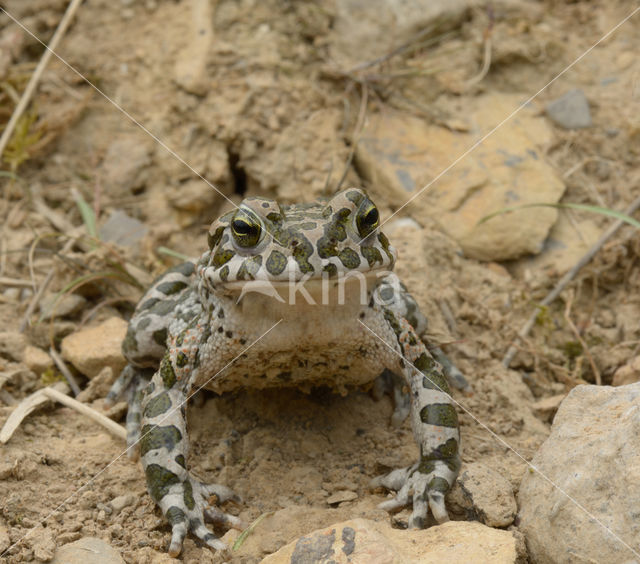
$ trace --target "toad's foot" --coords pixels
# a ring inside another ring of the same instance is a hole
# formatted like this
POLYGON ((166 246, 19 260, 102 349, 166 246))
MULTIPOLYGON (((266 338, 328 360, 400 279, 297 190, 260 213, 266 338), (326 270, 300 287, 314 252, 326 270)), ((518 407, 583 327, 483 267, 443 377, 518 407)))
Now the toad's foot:
POLYGON ((226 513, 211 505, 211 502, 222 503, 229 500, 239 502, 240 498, 228 488, 224 486, 213 484, 205 484, 190 477, 186 481, 169 484, 159 476, 158 481, 166 491, 158 502, 163 513, 171 525, 172 535, 168 551, 170 556, 176 557, 180 554, 185 536, 189 531, 212 549, 223 551, 228 550, 226 545, 215 536, 204 524, 205 520, 216 524, 239 529, 243 528, 239 518, 226 513), (217 499, 211 501, 212 496, 217 499))
POLYGON ((386 475, 377 477, 370 484, 371 488, 382 487, 398 492, 393 499, 381 503, 378 507, 392 513, 412 504, 413 510, 408 523, 409 528, 424 528, 429 508, 438 523, 447 522, 449 518, 444 502, 445 494, 450 488, 458 472, 452 472, 444 461, 433 461, 427 467, 422 463, 417 463, 407 468, 395 470, 386 475))

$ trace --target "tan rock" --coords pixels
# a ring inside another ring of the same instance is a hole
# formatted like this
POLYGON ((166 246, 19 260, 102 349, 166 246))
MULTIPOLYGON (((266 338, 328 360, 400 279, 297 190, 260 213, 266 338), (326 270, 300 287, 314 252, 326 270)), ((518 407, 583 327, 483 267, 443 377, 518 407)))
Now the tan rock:
POLYGON ((519 552, 517 540, 510 532, 490 528, 477 522, 452 521, 423 530, 395 530, 386 522, 376 522, 364 519, 354 519, 309 533, 262 560, 262 564, 289 564, 293 562, 322 562, 330 560, 338 564, 346 563, 357 564, 410 562, 417 564, 434 564, 444 562, 448 564, 467 564, 471 562, 511 563, 524 561, 524 556, 519 552))
POLYGON ((448 498, 452 512, 461 513, 474 518, 491 527, 507 527, 513 523, 517 510, 516 501, 511 483, 503 476, 494 470, 480 463, 472 463, 464 466, 448 498))
POLYGON ((46 371, 49 368, 53 367, 54 363, 48 353, 39 348, 29 345, 25 347, 23 355, 23 362, 30 370, 39 375, 46 371))
POLYGON ((538 400, 532 406, 534 413, 546 422, 551 422, 557 411, 560 405, 567 395, 563 393, 538 400))
POLYGON ((522 101, 520 95, 490 94, 478 99, 476 109, 469 116, 472 129, 469 133, 454 132, 439 126, 429 125, 416 117, 391 113, 371 116, 356 151, 356 163, 362 175, 379 189, 390 192, 388 199, 400 205, 415 195, 409 211, 417 219, 424 215, 434 218, 444 231, 456 240, 468 256, 483 260, 506 260, 541 251, 544 242, 559 213, 553 208, 525 209, 499 215, 479 225, 482 218, 503 208, 532 203, 556 203, 565 190, 564 184, 545 160, 542 148, 552 140, 551 131, 545 120, 526 107, 504 123, 443 175, 438 176, 476 142, 504 120, 522 101), (432 182, 427 190, 421 190, 432 182))
POLYGON ((6 332, 0 332, 0 355, 15 361, 22 361, 23 359, 24 351, 27 345, 26 337, 22 334, 16 331, 8 331, 6 332))
POLYGON ((93 378, 106 366, 110 366, 115 374, 119 374, 124 367, 126 363, 121 351, 121 345, 127 331, 127 322, 119 318, 114 317, 97 326, 82 330, 66 337, 61 344, 61 351, 64 358, 73 364, 75 368, 88 377, 93 378))
POLYGON ((634 383, 640 381, 640 356, 636 356, 625 365, 618 368, 614 374, 612 382, 612 386, 620 386, 634 383))
POLYGON ((326 500, 327 504, 331 505, 341 503, 347 501, 352 501, 358 498, 358 496, 356 492, 345 490, 341 490, 343 491, 338 491, 329 496, 326 500))

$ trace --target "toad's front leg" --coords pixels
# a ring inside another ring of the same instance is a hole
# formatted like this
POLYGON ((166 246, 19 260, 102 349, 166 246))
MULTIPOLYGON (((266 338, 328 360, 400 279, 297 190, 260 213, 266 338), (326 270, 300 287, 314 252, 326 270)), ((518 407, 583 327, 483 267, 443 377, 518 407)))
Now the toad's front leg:
POLYGON ((433 359, 408 322, 401 318, 393 327, 405 361, 405 376, 410 389, 412 426, 420 451, 420 459, 413 465, 373 480, 372 487, 383 486, 397 491, 395 498, 380 505, 383 509, 394 511, 413 503, 413 509, 409 522, 409 528, 420 528, 424 526, 429 508, 438 524, 449 520, 443 498, 454 482, 460 469, 460 459, 458 453, 459 438, 458 419, 442 369, 433 359))
POLYGON ((215 484, 207 485, 193 478, 187 470, 188 439, 186 429, 186 402, 190 384, 167 352, 146 390, 142 405, 142 424, 140 444, 140 452, 149 493, 171 525, 172 534, 168 553, 174 557, 180 553, 185 535, 190 532, 213 549, 223 550, 227 547, 203 524, 207 520, 233 527, 240 527, 240 522, 237 517, 224 513, 208 503, 208 499, 215 495, 218 503, 237 498, 229 488, 215 484))

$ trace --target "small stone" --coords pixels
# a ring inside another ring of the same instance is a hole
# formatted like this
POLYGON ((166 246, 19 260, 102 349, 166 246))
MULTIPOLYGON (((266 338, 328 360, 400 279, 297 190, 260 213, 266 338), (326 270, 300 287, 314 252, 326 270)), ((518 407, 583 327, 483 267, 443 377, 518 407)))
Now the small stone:
POLYGON ((148 231, 147 226, 138 220, 129 216, 121 210, 114 210, 111 214, 109 218, 100 229, 100 237, 103 242, 112 242, 124 247, 131 247, 135 245, 145 236, 148 231))
POLYGON ((58 548, 51 563, 54 564, 86 564, 89 562, 92 564, 124 564, 124 561, 118 552, 106 542, 98 538, 92 537, 84 537, 79 540, 58 548))
POLYGON ((612 386, 621 386, 634 383, 640 381, 640 356, 636 356, 623 366, 617 369, 613 376, 612 386))
POLYGON ((19 362, 23 360, 24 351, 27 345, 27 341, 24 335, 16 331, 17 332, 0 332, 0 355, 19 362))
POLYGON ((532 406, 534 413, 541 419, 546 422, 551 422, 557 411, 560 405, 567 395, 563 393, 538 400, 532 406))
POLYGON ((336 492, 331 495, 326 499, 326 503, 330 505, 339 504, 337 503, 352 501, 358 498, 358 494, 352 491, 344 490, 336 492))
POLYGON ((65 317, 70 317, 80 312, 86 306, 86 299, 79 295, 75 294, 65 294, 61 295, 55 294, 49 294, 42 299, 40 305, 40 309, 43 319, 48 320, 54 317, 64 318, 65 317))
MULTIPOLYGON (((151 154, 154 149, 153 141, 145 135, 136 133, 124 135, 113 140, 108 148, 100 168, 105 189, 113 196, 120 197, 129 196, 131 191, 144 186, 147 180, 149 166, 152 162, 151 154)), ((133 11, 127 7, 123 12, 126 10, 133 11)))
POLYGON ((39 348, 29 345, 24 349, 23 358, 23 363, 32 371, 38 375, 40 375, 48 369, 53 367, 54 363, 50 356, 46 352, 39 348))
POLYGON ((589 127, 592 123, 588 101, 583 91, 579 89, 572 89, 561 97, 549 103, 546 107, 546 112, 550 119, 560 126, 566 129, 575 129, 589 127))
POLYGON ((127 322, 117 317, 114 317, 97 326, 82 330, 64 338, 61 344, 62 356, 83 374, 90 378, 94 377, 106 366, 110 366, 115 374, 119 374, 124 367, 126 363, 121 350, 121 345, 127 330, 127 322))
POLYGON ((517 507, 513 489, 509 481, 499 473, 480 463, 472 463, 464 466, 448 498, 453 513, 464 515, 468 519, 478 520, 488 526, 493 527, 507 527, 513 523, 517 511, 517 507))
POLYGON ((136 498, 131 494, 126 494, 117 497, 110 501, 109 504, 114 514, 118 514, 121 510, 133 504, 136 498))

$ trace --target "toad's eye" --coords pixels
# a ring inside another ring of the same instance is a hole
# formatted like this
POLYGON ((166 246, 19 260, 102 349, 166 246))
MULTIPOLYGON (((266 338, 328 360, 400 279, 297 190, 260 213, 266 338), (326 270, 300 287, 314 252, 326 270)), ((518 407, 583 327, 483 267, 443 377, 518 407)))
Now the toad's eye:
POLYGON ((356 218, 356 223, 359 235, 364 238, 373 232, 379 226, 379 213, 375 205, 368 198, 359 208, 356 218))
POLYGON ((243 210, 239 210, 236 214, 231 222, 231 229, 236 242, 240 246, 246 248, 255 246, 259 242, 262 229, 260 222, 253 215, 248 213, 243 210))

